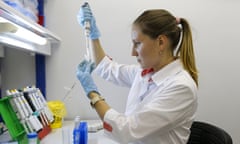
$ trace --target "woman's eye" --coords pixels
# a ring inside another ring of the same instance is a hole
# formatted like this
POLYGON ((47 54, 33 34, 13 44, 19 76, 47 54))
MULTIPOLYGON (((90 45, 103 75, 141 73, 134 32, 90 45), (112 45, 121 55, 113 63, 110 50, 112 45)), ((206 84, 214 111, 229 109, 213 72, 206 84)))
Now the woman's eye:
POLYGON ((135 47, 136 46, 140 45, 140 42, 134 42, 135 47))

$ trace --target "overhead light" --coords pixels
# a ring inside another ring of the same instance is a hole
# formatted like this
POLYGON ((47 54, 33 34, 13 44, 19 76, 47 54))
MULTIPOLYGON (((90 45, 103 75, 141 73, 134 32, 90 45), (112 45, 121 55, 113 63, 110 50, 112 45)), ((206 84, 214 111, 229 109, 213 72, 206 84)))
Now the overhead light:
POLYGON ((11 33, 15 33, 18 29, 18 27, 13 24, 10 23, 5 20, 4 21, 1 17, 0 20, 0 33, 7 33, 7 32, 11 33))
POLYGON ((21 37, 27 40, 27 41, 35 43, 41 45, 45 45, 47 42, 46 38, 41 37, 38 35, 37 35, 34 33, 23 28, 19 28, 14 34, 17 36, 21 37))
POLYGON ((55 47, 59 47, 60 43, 60 38, 45 28, 26 17, 21 13, 6 4, 2 1, 0 1, 0 44, 19 49, 25 50, 36 53, 40 53, 46 55, 50 55, 51 53, 51 48, 55 47))
POLYGON ((14 35, 18 37, 21 37, 27 41, 32 42, 37 44, 42 45, 46 44, 47 42, 46 38, 41 37, 38 35, 28 30, 13 23, 5 19, 5 20, 2 18, 0 18, 0 33, 8 33, 10 35, 14 35))

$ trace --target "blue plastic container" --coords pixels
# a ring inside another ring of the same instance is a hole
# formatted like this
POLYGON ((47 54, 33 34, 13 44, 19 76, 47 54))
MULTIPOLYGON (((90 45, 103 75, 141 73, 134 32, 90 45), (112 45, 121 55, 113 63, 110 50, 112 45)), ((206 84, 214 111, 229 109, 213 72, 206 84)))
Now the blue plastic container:
POLYGON ((77 128, 76 126, 73 131, 73 144, 87 144, 88 140, 88 129, 87 122, 80 122, 80 123, 77 128))
POLYGON ((80 125, 80 144, 87 144, 88 140, 88 129, 87 122, 81 122, 80 125))

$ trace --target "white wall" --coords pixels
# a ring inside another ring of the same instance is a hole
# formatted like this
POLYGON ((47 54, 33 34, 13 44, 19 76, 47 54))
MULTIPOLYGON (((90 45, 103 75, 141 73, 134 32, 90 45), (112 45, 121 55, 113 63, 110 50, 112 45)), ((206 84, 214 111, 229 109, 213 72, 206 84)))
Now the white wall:
MULTIPOLYGON (((199 106, 197 119, 209 122, 215 124, 229 132, 233 138, 235 143, 240 143, 240 115, 238 111, 240 108, 240 99, 239 95, 240 91, 239 85, 240 77, 239 75, 240 71, 239 65, 240 59, 239 55, 240 51, 239 44, 240 39, 239 35, 240 31, 239 25, 240 25, 239 9, 240 1, 234 0, 200 0, 185 0, 181 1, 177 0, 160 1, 152 0, 123 0, 119 1, 107 0, 88 0, 94 12, 98 26, 102 34, 101 39, 106 52, 116 60, 121 63, 136 63, 135 58, 130 56, 131 48, 131 41, 130 37, 131 23, 144 9, 161 8, 167 9, 175 15, 179 17, 187 18, 192 25, 195 49, 200 78, 199 95, 199 106)), ((62 39, 62 44, 60 48, 53 50, 53 55, 47 58, 47 94, 48 100, 62 99, 66 92, 64 86, 70 87, 76 79, 75 72, 78 64, 85 53, 85 41, 82 29, 77 23, 76 16, 80 6, 85 1, 79 0, 73 0, 69 1, 59 0, 46 1, 46 27, 59 35, 62 39)), ((77 115, 87 118, 94 118, 98 116, 95 111, 91 109, 89 102, 78 82, 76 87, 70 95, 71 99, 69 99, 65 102, 68 113, 67 118, 72 118, 77 115)), ((116 87, 104 81, 98 77, 94 77, 101 93, 109 104, 116 109, 122 112, 124 111, 125 103, 128 89, 116 87)))
POLYGON ((6 94, 6 90, 9 89, 19 89, 28 86, 35 85, 35 60, 34 56, 29 53, 24 51, 20 51, 16 49, 4 47, 4 56, 5 57, 1 58, 1 64, 0 69, 2 80, 2 96, 5 96, 6 94))

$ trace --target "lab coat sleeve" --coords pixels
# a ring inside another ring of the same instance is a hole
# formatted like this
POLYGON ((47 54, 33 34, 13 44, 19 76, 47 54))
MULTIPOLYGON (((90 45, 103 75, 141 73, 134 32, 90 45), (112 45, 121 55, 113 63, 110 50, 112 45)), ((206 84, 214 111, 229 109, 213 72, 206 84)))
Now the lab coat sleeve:
POLYGON ((111 138, 116 140, 122 143, 127 143, 132 142, 143 139, 155 133, 162 135, 174 130, 176 128, 189 121, 193 121, 197 105, 196 94, 191 88, 181 85, 175 85, 174 87, 169 89, 167 88, 159 94, 154 95, 151 101, 140 108, 134 115, 126 116, 112 109, 107 112, 104 118, 104 122, 107 124, 107 128, 105 128, 105 134, 111 138))
POLYGON ((135 65, 129 65, 119 64, 110 59, 109 57, 105 56, 101 62, 98 65, 95 70, 96 75, 97 74, 107 81, 111 82, 119 86, 130 87, 131 87, 132 84, 138 70, 139 70, 139 66, 135 65))

